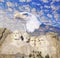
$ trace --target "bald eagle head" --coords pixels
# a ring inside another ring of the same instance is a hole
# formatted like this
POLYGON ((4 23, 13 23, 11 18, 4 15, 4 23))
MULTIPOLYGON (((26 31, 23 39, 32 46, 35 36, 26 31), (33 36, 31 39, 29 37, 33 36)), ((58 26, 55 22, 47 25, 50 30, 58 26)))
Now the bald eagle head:
POLYGON ((29 18, 29 13, 25 12, 20 12, 22 13, 17 13, 14 15, 14 19, 15 18, 22 20, 20 19, 25 20, 27 19, 28 16, 29 18))
POLYGON ((17 13, 15 14, 15 18, 19 18, 21 20, 25 20, 26 21, 26 25, 25 25, 27 33, 28 32, 34 32, 36 28, 37 29, 38 29, 40 25, 40 23, 35 15, 32 14, 27 12, 20 12, 22 13, 17 13))

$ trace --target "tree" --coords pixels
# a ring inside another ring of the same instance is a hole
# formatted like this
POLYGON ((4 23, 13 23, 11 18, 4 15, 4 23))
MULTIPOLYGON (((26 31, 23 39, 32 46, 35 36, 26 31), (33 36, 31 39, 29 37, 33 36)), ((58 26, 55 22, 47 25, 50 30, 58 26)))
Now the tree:
POLYGON ((41 53, 40 51, 37 56, 39 58, 43 58, 42 54, 41 53))
POLYGON ((49 57, 48 53, 45 57, 45 58, 49 58, 49 57))

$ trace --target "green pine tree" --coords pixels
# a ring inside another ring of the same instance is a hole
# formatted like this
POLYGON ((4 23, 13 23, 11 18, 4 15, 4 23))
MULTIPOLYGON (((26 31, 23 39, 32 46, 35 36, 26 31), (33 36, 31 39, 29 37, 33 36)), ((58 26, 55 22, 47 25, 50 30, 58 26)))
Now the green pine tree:
POLYGON ((40 53, 36 56, 39 58, 43 58, 43 55, 42 57, 41 52, 38 52, 40 53))
POLYGON ((49 58, 49 57, 48 53, 45 57, 45 58, 49 58))

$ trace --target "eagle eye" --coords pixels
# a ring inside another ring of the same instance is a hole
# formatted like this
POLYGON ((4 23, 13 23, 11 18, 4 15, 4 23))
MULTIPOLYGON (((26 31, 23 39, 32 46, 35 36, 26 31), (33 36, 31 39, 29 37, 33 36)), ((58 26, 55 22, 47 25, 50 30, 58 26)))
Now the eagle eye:
POLYGON ((28 16, 28 13, 27 13, 22 14, 28 16))

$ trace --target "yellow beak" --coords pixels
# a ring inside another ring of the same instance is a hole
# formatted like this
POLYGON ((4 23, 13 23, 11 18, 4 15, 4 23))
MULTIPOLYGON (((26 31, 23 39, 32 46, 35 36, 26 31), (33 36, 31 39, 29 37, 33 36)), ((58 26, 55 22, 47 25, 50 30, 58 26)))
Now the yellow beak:
POLYGON ((20 13, 16 13, 14 16, 14 18, 16 18, 25 19, 26 17, 26 16, 20 13))

